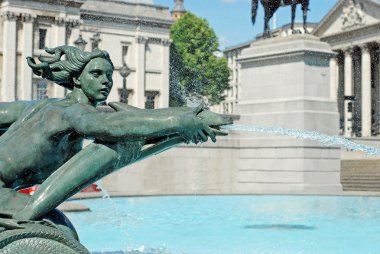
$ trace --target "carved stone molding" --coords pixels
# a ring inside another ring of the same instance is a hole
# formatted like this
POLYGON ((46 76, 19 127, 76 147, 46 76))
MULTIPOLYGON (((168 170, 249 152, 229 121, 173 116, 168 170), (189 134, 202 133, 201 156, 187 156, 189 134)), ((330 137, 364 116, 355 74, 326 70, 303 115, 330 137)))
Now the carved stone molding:
POLYGON ((371 48, 370 45, 366 44, 361 44, 363 45, 359 45, 359 46, 362 51, 363 52, 369 53, 367 52, 369 52, 371 48))
POLYGON ((136 38, 136 42, 140 44, 146 44, 148 42, 148 38, 143 36, 139 36, 136 38))
POLYGON ((35 17, 30 14, 26 13, 22 13, 21 16, 21 18, 22 22, 27 23, 33 23, 35 19, 35 17))
POLYGON ((347 48, 343 48, 342 51, 345 53, 343 54, 348 54, 353 55, 354 53, 354 48, 352 47, 345 47, 347 48))
POLYGON ((162 39, 161 43, 162 43, 163 46, 170 46, 172 42, 172 40, 170 39, 162 39))
POLYGON ((356 27, 365 25, 365 13, 363 12, 361 4, 353 0, 346 0, 342 11, 341 18, 343 30, 347 30, 356 27))
POLYGON ((54 21, 54 24, 58 26, 62 26, 66 25, 67 22, 65 18, 60 17, 56 17, 54 21))
POLYGON ((17 20, 19 16, 18 14, 14 12, 6 11, 7 12, 3 12, 1 15, 2 18, 7 21, 17 21, 17 20))
POLYGON ((75 28, 80 26, 81 22, 80 20, 74 19, 68 19, 67 21, 66 19, 66 24, 71 28, 75 28))

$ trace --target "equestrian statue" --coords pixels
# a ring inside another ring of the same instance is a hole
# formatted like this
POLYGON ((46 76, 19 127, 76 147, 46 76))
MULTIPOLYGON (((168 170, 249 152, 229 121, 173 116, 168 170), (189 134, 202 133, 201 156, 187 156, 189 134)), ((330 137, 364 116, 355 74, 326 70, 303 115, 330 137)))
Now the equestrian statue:
MULTIPOLYGON (((309 10, 309 0, 260 0, 261 3, 264 8, 265 15, 264 20, 264 38, 271 37, 271 34, 269 24, 270 19, 271 19, 276 11, 281 7, 290 5, 292 10, 292 15, 291 28, 294 34, 294 22, 296 14, 296 8, 299 3, 302 7, 303 15, 303 28, 306 34, 308 33, 307 28, 307 13, 309 10)), ((256 19, 259 0, 252 0, 251 19, 254 26, 256 19)))

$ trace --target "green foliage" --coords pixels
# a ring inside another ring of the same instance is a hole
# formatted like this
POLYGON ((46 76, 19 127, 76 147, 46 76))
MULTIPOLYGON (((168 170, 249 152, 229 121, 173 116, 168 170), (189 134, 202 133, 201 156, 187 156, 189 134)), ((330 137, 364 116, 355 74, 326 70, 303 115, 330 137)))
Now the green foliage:
POLYGON ((184 105, 186 96, 207 98, 207 102, 212 105, 221 102, 224 98, 223 93, 225 89, 228 89, 230 72, 225 58, 217 58, 214 54, 218 49, 218 39, 214 32, 205 19, 200 18, 188 12, 175 23, 170 30, 173 42, 170 49, 170 105, 175 106, 184 105))

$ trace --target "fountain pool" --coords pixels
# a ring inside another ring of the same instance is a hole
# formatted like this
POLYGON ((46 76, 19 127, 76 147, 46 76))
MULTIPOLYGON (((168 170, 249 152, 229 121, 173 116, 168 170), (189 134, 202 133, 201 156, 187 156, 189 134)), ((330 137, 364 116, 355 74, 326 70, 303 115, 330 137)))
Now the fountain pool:
POLYGON ((82 200, 78 202, 88 205, 93 212, 66 213, 77 229, 83 244, 93 253, 121 253, 125 253, 174 254, 283 254, 351 254, 380 253, 380 197, 320 196, 272 196, 268 195, 258 196, 186 196, 140 197, 82 200))

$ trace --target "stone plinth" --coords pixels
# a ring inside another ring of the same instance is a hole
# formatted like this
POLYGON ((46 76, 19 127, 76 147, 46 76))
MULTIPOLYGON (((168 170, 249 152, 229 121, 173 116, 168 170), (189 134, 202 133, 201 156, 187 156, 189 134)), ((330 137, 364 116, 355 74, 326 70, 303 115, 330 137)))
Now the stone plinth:
MULTIPOLYGON (((236 108, 241 117, 240 124, 281 127, 315 131, 330 135, 338 135, 338 113, 336 103, 330 99, 329 76, 329 60, 333 55, 328 44, 321 42, 315 37, 308 35, 286 37, 257 41, 242 52, 242 57, 238 60, 241 65, 241 99, 236 108)), ((237 169, 238 173, 239 192, 333 192, 341 190, 340 179, 340 147, 329 147, 314 141, 297 139, 288 137, 259 134, 241 134, 240 147, 240 155, 237 169)))

